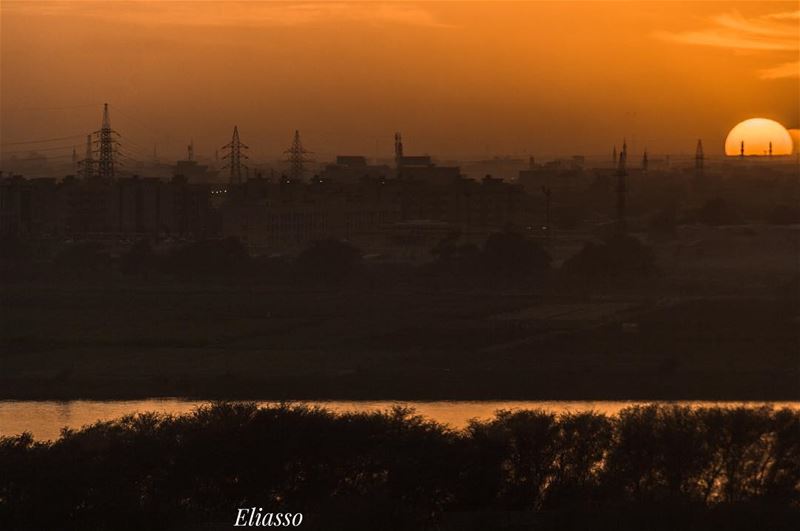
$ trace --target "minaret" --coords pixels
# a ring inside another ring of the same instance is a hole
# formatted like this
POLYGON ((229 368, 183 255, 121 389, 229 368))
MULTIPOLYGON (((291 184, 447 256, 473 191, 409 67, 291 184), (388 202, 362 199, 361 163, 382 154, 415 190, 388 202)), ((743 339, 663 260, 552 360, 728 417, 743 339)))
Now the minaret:
POLYGON ((402 166, 403 150, 403 144, 401 134, 397 131, 394 136, 394 142, 395 162, 397 170, 402 166))
POLYGON ((696 147, 695 160, 695 173, 698 177, 702 176, 704 168, 704 155, 702 143, 702 139, 698 139, 696 147))
POLYGON ((623 234, 627 231, 626 214, 626 176, 627 146, 624 140, 622 149, 620 153, 617 168, 617 175, 618 179, 617 188, 617 230, 619 234, 623 234))
POLYGON ((194 158, 194 152, 193 139, 190 139, 190 143, 187 147, 188 155, 188 160, 193 162, 194 158))
POLYGON ((769 143, 769 151, 768 153, 770 157, 772 156, 773 152, 773 145, 771 140, 769 143))
POLYGON ((77 170, 78 163, 77 158, 77 153, 76 148, 77 147, 73 146, 72 153, 71 162, 72 160, 72 169, 73 173, 78 171, 77 170))
POLYGON ((744 145, 744 141, 742 140, 740 143, 740 157, 744 157, 745 149, 744 145))
POLYGON ((647 149, 645 148, 642 159, 642 170, 643 172, 647 172, 649 163, 648 162, 648 158, 647 149))
POLYGON ((613 146, 612 157, 612 162, 613 166, 617 167, 618 159, 616 145, 613 146))

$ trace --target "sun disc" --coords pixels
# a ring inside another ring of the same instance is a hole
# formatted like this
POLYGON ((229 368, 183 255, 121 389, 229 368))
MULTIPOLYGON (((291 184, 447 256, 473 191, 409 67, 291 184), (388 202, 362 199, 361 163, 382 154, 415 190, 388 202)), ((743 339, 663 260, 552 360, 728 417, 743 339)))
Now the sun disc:
POLYGON ((784 126, 773 120, 762 118, 753 118, 741 122, 732 128, 725 141, 725 153, 729 156, 752 156, 791 155, 793 148, 792 137, 784 126))

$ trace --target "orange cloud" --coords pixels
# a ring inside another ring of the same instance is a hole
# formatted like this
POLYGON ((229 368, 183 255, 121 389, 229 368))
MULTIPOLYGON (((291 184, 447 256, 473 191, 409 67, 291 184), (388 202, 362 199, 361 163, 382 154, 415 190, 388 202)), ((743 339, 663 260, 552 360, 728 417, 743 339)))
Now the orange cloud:
POLYGON ((800 61, 793 61, 762 70, 760 72, 760 78, 769 80, 772 79, 797 78, 800 72, 800 61))
POLYGON ((253 27, 276 26, 295 26, 333 20, 348 20, 374 24, 389 23, 428 27, 450 27, 440 21, 429 11, 418 5, 402 3, 346 2, 331 1, 276 3, 258 1, 218 2, 155 2, 147 0, 134 0, 130 2, 115 4, 114 9, 109 9, 107 3, 93 1, 79 2, 51 1, 47 2, 2 4, 4 10, 33 13, 38 15, 92 17, 117 20, 148 25, 165 24, 200 26, 232 26, 253 27), (202 9, 197 8, 202 3, 202 9))
MULTIPOLYGON (((800 41, 798 37, 800 16, 800 11, 774 13, 751 18, 747 18, 737 11, 711 17, 711 26, 705 29, 695 31, 675 32, 660 31, 655 33, 656 38, 686 44, 718 47, 736 50, 744 50, 785 53, 794 52, 795 56, 800 50, 800 41)), ((796 61, 792 61, 759 71, 760 79, 769 79, 796 78, 800 77, 800 64, 796 61)))

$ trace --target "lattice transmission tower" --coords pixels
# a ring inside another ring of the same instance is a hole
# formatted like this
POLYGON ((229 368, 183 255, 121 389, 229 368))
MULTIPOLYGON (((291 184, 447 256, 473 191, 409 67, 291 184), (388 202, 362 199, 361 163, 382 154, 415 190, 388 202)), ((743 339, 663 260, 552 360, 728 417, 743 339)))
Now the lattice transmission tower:
POLYGON ((289 178, 293 181, 298 181, 302 179, 305 172, 305 164, 314 160, 306 156, 313 153, 304 148, 301 141, 299 131, 296 130, 294 136, 292 144, 289 149, 284 152, 287 156, 286 162, 289 164, 289 178))
POLYGON ((94 132, 98 156, 96 162, 96 175, 101 178, 114 178, 119 163, 116 159, 117 149, 119 144, 118 140, 119 134, 111 128, 108 108, 108 104, 105 102, 104 107, 102 124, 100 130, 94 132))
POLYGON ((230 170, 230 184, 237 185, 242 183, 242 170, 248 167, 241 161, 249 159, 245 151, 250 148, 241 142, 239 137, 238 126, 234 126, 233 134, 231 142, 222 147, 223 155, 221 159, 227 162, 221 168, 230 170))
POLYGON ((92 136, 90 133, 86 138, 86 145, 84 158, 78 162, 78 166, 80 174, 84 179, 89 179, 94 175, 95 165, 95 161, 93 155, 93 147, 92 136))

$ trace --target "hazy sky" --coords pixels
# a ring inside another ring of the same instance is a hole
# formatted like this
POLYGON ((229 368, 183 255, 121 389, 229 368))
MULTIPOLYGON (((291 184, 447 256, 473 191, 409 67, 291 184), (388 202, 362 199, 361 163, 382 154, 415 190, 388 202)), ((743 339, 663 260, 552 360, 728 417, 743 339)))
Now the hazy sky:
POLYGON ((758 116, 776 119, 788 127, 798 127, 799 2, 504 2, 388 3, 158 2, 2 1, 1 130, 5 151, 11 142, 84 134, 99 127, 102 102, 110 102, 113 124, 139 153, 151 153, 156 142, 161 155, 180 156, 191 137, 200 155, 213 156, 214 148, 227 142, 235 123, 255 159, 277 158, 299 128, 308 148, 325 156, 333 153, 390 155, 394 130, 403 131, 407 153, 429 153, 440 156, 504 154, 600 154, 627 135, 629 144, 656 152, 691 152, 701 136, 709 153, 722 153, 726 132, 741 119, 758 116))

